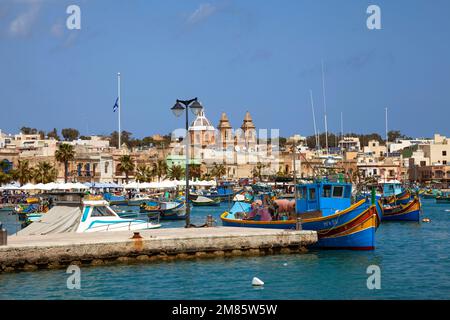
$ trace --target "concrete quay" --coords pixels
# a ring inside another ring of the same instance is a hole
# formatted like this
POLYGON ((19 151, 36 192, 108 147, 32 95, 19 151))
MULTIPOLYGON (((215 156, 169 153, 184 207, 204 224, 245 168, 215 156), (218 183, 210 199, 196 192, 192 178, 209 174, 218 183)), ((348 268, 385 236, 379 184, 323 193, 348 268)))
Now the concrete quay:
POLYGON ((29 271, 44 269, 63 268, 73 264, 81 266, 90 266, 117 263, 126 263, 160 261, 183 259, 238 256, 245 255, 262 255, 282 253, 302 253, 307 251, 306 247, 317 242, 317 233, 313 231, 284 230, 252 228, 212 227, 208 228, 175 228, 146 230, 140 231, 138 237, 129 231, 117 232, 79 233, 71 233, 29 236, 9 236, 7 246, 0 246, 0 272, 29 271))

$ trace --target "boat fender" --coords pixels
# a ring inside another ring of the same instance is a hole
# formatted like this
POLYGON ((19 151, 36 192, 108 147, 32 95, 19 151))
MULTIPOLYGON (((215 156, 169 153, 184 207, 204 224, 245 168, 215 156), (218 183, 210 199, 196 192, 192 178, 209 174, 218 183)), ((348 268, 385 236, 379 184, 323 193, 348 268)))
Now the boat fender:
POLYGON ((422 222, 429 223, 431 222, 431 219, 429 218, 424 218, 423 217, 422 222))

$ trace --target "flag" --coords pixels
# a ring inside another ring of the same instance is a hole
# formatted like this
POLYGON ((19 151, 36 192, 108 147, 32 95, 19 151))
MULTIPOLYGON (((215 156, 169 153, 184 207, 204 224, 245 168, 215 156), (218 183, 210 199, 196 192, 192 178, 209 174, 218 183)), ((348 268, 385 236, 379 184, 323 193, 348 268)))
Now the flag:
POLYGON ((116 112, 119 107, 118 102, 118 98, 117 98, 113 107, 113 112, 116 112))

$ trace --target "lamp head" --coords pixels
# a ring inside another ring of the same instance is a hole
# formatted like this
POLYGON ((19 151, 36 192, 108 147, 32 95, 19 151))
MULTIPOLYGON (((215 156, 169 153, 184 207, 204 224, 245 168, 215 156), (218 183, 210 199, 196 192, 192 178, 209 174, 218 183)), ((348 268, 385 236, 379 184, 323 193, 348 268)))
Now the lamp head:
POLYGON ((181 103, 177 100, 176 104, 171 108, 172 111, 175 116, 177 117, 181 116, 181 115, 183 112, 185 108, 181 103))
POLYGON ((189 107, 194 115, 197 116, 199 115, 203 108, 203 107, 200 102, 196 98, 192 104, 189 107))

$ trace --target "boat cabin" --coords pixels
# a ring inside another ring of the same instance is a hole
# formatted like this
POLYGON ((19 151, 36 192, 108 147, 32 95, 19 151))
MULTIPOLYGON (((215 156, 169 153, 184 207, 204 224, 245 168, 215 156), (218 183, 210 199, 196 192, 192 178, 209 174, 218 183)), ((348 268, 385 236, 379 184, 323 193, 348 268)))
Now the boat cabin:
POLYGON ((402 186, 400 182, 390 182, 388 183, 384 183, 382 184, 383 188, 383 196, 387 197, 400 194, 401 193, 404 191, 402 186))
POLYGON ((351 197, 352 185, 348 183, 328 182, 316 182, 318 183, 302 184, 297 185, 296 213, 301 215, 306 213, 319 212, 323 216, 327 216, 350 207, 351 203, 351 197))

